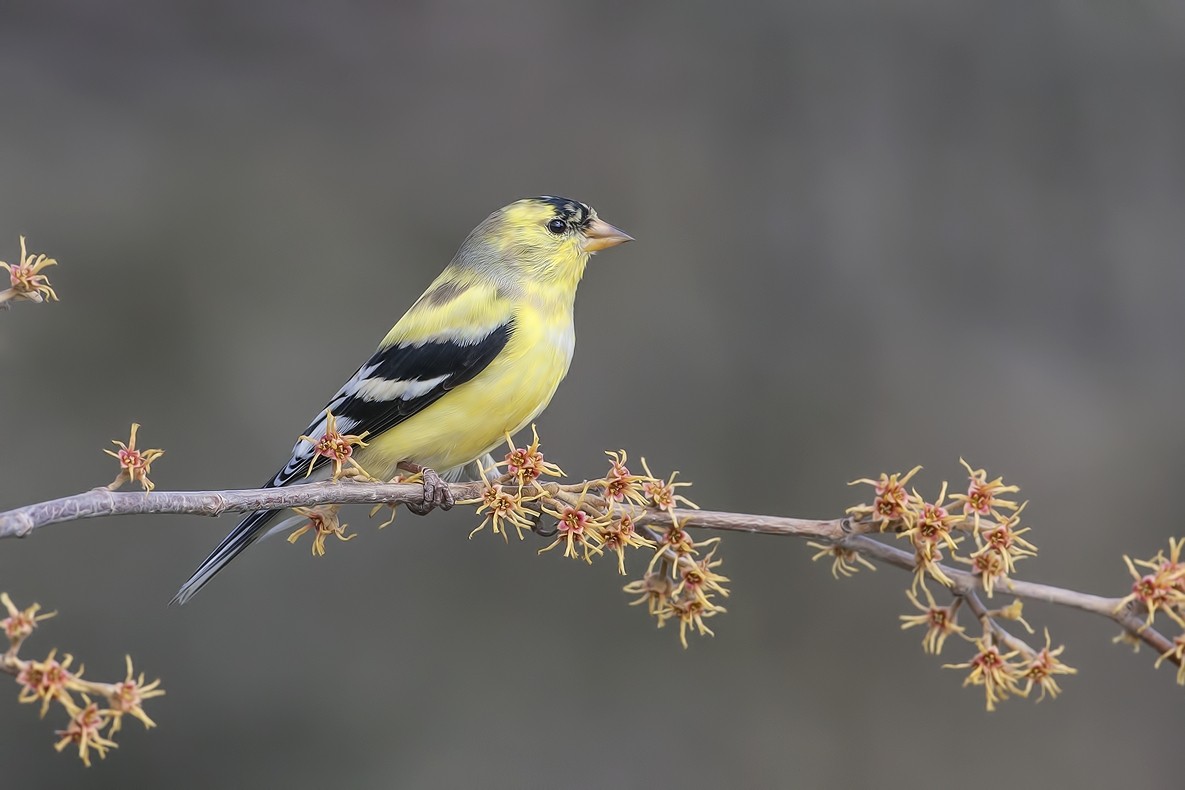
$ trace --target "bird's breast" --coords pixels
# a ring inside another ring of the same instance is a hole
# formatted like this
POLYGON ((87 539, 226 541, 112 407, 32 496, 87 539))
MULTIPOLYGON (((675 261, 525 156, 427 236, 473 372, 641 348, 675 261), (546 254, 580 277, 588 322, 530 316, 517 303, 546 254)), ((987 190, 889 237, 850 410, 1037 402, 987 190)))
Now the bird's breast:
POLYGON ((531 422, 547 406, 567 371, 574 352, 575 338, 570 311, 559 313, 528 309, 515 312, 513 333, 502 352, 476 377, 448 392, 435 403, 371 441, 370 446, 359 454, 359 460, 372 474, 390 478, 399 461, 412 461, 442 471, 467 463, 494 449, 508 432, 513 434, 531 422))

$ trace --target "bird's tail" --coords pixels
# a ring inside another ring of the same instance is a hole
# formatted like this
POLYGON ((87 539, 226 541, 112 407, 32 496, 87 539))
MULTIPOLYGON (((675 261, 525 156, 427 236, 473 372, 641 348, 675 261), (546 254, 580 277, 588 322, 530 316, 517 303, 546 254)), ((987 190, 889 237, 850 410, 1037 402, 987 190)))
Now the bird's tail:
POLYGON ((275 510, 253 512, 242 520, 239 524, 198 567, 188 581, 184 583, 170 604, 184 604, 191 598, 218 572, 248 546, 260 537, 264 527, 281 511, 275 510))

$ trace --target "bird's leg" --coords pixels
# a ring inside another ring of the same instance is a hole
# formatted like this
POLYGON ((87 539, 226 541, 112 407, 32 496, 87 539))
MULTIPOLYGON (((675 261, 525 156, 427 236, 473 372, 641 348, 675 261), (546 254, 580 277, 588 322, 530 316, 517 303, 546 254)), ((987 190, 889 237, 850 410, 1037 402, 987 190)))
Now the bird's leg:
POLYGON ((454 499, 447 483, 432 469, 409 461, 403 461, 398 464, 398 468, 413 473, 420 473, 422 477, 424 492, 422 503, 405 503, 408 510, 418 515, 425 515, 437 507, 447 511, 454 505, 454 499))

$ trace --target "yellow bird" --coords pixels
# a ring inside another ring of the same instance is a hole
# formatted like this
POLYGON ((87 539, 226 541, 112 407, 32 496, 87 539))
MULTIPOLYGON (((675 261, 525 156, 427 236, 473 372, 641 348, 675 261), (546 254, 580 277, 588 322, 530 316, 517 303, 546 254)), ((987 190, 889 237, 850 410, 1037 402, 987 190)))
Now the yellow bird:
MULTIPOLYGON (((476 478, 475 465, 502 442, 536 418, 548 404, 569 367, 575 344, 573 309, 576 290, 591 254, 632 238, 600 219, 590 206, 565 198, 545 196, 517 201, 495 212, 470 233, 449 265, 382 340, 376 351, 339 390, 303 434, 316 439, 326 434, 327 412, 335 417, 340 434, 366 434, 367 447, 358 447, 353 458, 373 476, 388 480, 399 469, 423 473, 425 502, 416 512, 453 506, 451 494, 442 479, 476 478)), ((264 528, 280 511, 258 511, 246 517, 213 551, 172 600, 183 604, 246 547, 260 537, 264 528)), ((303 439, 296 444, 287 463, 265 487, 294 485, 329 476, 329 458, 315 454, 313 442, 303 439)))

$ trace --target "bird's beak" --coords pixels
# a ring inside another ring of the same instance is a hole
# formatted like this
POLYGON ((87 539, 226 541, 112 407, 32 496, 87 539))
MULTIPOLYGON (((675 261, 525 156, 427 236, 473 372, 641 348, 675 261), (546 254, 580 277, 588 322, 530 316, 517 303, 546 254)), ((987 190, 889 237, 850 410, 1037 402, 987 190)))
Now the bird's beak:
POLYGON ((583 231, 584 239, 582 243, 583 250, 587 252, 595 252, 629 241, 633 241, 632 237, 615 227, 595 217, 583 231))

